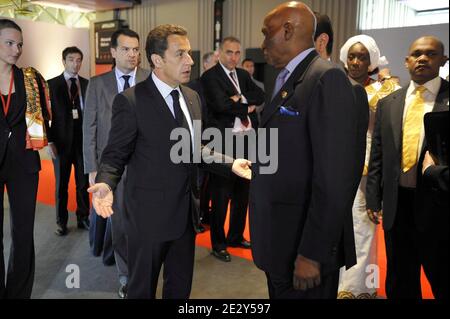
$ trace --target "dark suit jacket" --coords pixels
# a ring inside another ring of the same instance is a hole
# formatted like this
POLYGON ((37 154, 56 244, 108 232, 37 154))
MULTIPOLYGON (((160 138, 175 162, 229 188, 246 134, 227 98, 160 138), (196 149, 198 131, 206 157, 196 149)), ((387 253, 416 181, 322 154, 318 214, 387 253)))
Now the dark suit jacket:
MULTIPOLYGON (((422 176, 422 172, 418 177, 418 191, 421 196, 418 199, 418 208, 415 213, 415 221, 419 231, 426 232, 426 236, 433 234, 437 235, 437 238, 448 242, 449 238, 449 170, 448 165, 435 165, 427 168, 422 176)), ((420 167, 422 168, 423 159, 425 155, 425 150, 419 160, 421 164, 420 167)), ((447 131, 448 129, 448 122, 447 124, 447 131)))
MULTIPOLYGON (((68 86, 63 74, 49 80, 48 83, 50 91, 50 94, 52 109, 51 141, 48 141, 54 143, 59 154, 64 152, 69 151, 72 144, 73 136, 73 125, 72 106, 69 95, 68 86)), ((88 80, 80 76, 79 77, 83 102, 85 101, 85 96, 88 80)))
MULTIPOLYGON (((363 86, 350 78, 349 79, 353 87, 354 98, 355 102, 354 106, 356 109, 358 121, 357 129, 357 133, 355 137, 356 147, 356 152, 354 153, 355 159, 353 166, 354 181, 353 190, 356 195, 357 190, 358 190, 364 168, 366 153, 367 132, 369 123, 369 105, 366 91, 363 86)), ((351 198, 348 204, 348 210, 351 212, 345 215, 347 219, 343 227, 352 228, 350 229, 345 229, 344 234, 348 236, 343 237, 344 246, 351 247, 352 243, 354 246, 354 237, 347 234, 353 234, 353 213, 352 213, 354 198, 351 198)), ((340 67, 336 66, 340 69, 340 67)))
MULTIPOLYGON (((280 91, 264 109, 261 121, 261 129, 278 129, 278 170, 273 174, 260 174, 260 168, 264 165, 258 161, 251 166, 253 173, 250 190, 250 223, 253 257, 257 266, 266 272, 284 275, 293 273, 295 257, 299 254, 321 263, 323 274, 336 270, 342 265, 352 266, 356 262, 350 204, 356 193, 355 184, 360 181, 355 181, 356 143, 358 139, 358 114, 351 85, 345 74, 326 61, 319 58, 314 50, 298 65, 280 91), (298 116, 284 115, 280 113, 280 106, 289 107, 298 112, 298 116)), ((259 132, 258 137, 259 148, 264 143, 259 132)), ((269 143, 266 141, 266 148, 271 150, 269 143)))
MULTIPOLYGON (((424 172, 423 177, 423 182, 425 186, 436 192, 449 192, 449 170, 448 166, 441 166, 431 166, 424 172)), ((448 205, 448 196, 446 199, 448 205)))
POLYGON ((240 68, 236 68, 236 72, 242 94, 246 97, 248 104, 244 104, 240 102, 234 102, 229 98, 237 94, 237 90, 219 63, 201 75, 201 81, 203 85, 208 111, 208 126, 218 128, 222 130, 226 128, 232 128, 234 125, 235 117, 242 119, 246 119, 247 115, 249 116, 252 123, 252 127, 256 128, 258 124, 256 111, 250 114, 248 114, 248 105, 261 105, 264 101, 264 93, 252 80, 248 72, 240 68))
MULTIPOLYGON (((86 174, 97 171, 101 155, 107 143, 110 129, 111 127, 112 105, 115 97, 118 93, 118 88, 115 69, 109 72, 95 76, 90 79, 86 94, 86 99, 85 108, 83 112, 83 146, 84 168, 86 174)), ((138 67, 136 71, 135 83, 141 82, 148 78, 150 71, 138 67)))
POLYGON ((435 234, 439 238, 448 242, 449 238, 449 170, 448 166, 430 166, 421 177, 420 191, 422 195, 420 199, 420 206, 415 215, 416 225, 420 231, 435 234))
MULTIPOLYGON (((377 211, 383 209, 383 226, 385 231, 389 231, 394 224, 397 208, 399 180, 401 172, 402 140, 402 135, 403 115, 407 90, 407 87, 393 93, 378 102, 376 117, 375 126, 372 138, 372 144, 366 193, 367 208, 377 211)), ((434 105, 433 111, 443 111, 448 110, 449 92, 449 82, 442 80, 442 84, 434 105)), ((424 141, 421 156, 417 166, 418 168, 418 178, 420 178, 420 170, 426 145, 426 141, 424 141)), ((416 198, 420 200, 420 192, 418 192, 416 198)), ((416 185, 420 185, 420 180, 418 180, 416 185)), ((416 203, 415 207, 419 207, 416 203)))
MULTIPOLYGON (((361 177, 361 173, 364 167, 365 158, 366 152, 366 134, 368 129, 369 121, 369 105, 368 100, 367 93, 363 86, 358 83, 349 77, 350 82, 353 86, 354 95, 355 99, 355 107, 357 107, 359 120, 358 121, 358 133, 357 135, 359 139, 357 142, 357 167, 355 167, 355 173, 361 177)), ((358 188, 358 184, 356 187, 358 188)))
MULTIPOLYGON (((27 130, 25 118, 26 106, 26 95, 23 71, 14 65, 13 67, 15 86, 15 99, 16 103, 11 103, 7 117, 5 118, 4 113, 0 111, 0 165, 2 164, 7 150, 15 152, 18 161, 28 173, 36 173, 41 169, 39 153, 35 151, 26 148, 26 130, 27 130), (10 138, 8 137, 11 132, 10 138)), ((42 106, 43 117, 45 121, 46 131, 48 135, 50 139, 50 133, 48 127, 49 114, 48 113, 44 102, 43 101, 42 106)), ((45 101, 45 95, 41 85, 39 86, 40 96, 40 100, 45 101)))
POLYGON ((202 127, 206 128, 207 126, 207 120, 208 118, 207 105, 204 90, 201 80, 199 78, 191 81, 187 84, 188 87, 195 91, 199 96, 201 103, 202 122, 202 127))
MULTIPOLYGON (((199 205, 198 176, 197 164, 176 164, 171 161, 170 154, 171 148, 178 142, 170 140, 171 131, 177 127, 175 120, 167 105, 150 76, 147 80, 117 95, 114 101, 111 127, 108 143, 102 155, 99 171, 96 178, 96 182, 105 182, 114 189, 120 180, 123 170, 127 165, 127 177, 125 183, 125 201, 126 205, 125 218, 128 224, 128 231, 132 231, 134 236, 143 240, 162 242, 177 239, 185 232, 188 218, 192 217, 194 227, 198 227, 199 205)), ((201 121, 200 101, 198 95, 191 89, 181 85, 182 92, 193 120, 201 121)), ((227 176, 231 171, 231 165, 212 164, 209 168, 216 169, 216 173, 227 176)))

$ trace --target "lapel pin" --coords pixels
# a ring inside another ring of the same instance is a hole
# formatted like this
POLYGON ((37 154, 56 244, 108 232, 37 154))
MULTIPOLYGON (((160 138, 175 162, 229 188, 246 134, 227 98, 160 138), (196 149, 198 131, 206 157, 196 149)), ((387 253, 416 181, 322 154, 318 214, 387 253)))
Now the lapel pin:
POLYGON ((288 93, 287 91, 282 91, 281 94, 281 96, 283 99, 287 97, 288 93))

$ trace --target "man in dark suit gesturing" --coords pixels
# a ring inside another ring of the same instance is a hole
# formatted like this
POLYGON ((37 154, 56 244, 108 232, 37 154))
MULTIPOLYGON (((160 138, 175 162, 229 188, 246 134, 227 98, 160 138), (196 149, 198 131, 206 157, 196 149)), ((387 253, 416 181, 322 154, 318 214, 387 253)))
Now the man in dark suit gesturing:
MULTIPOLYGON (((340 265, 352 266, 356 262, 351 212, 351 206, 362 171, 358 154, 358 110, 355 106, 352 86, 343 72, 318 56, 314 48, 313 37, 315 26, 315 17, 311 10, 301 2, 292 1, 278 6, 266 16, 262 31, 265 37, 262 47, 267 62, 281 70, 277 78, 271 102, 267 103, 262 115, 260 126, 269 136, 278 131, 278 168, 276 172, 264 172, 264 166, 259 158, 252 166, 252 179, 250 189, 250 228, 252 239, 252 250, 255 264, 266 273, 270 298, 336 298, 340 265), (358 177, 355 173, 355 167, 361 171, 358 177)), ((269 150, 275 149, 273 143, 266 143, 269 150)), ((258 145, 262 145, 260 132, 258 132, 258 145)))
MULTIPOLYGON (((405 62, 411 76, 411 81, 409 86, 394 93, 379 101, 373 135, 366 192, 367 206, 369 217, 378 223, 382 209, 387 259, 386 292, 389 299, 421 299, 420 275, 422 259, 419 253, 421 244, 419 240, 420 232, 433 230, 432 223, 422 219, 421 208, 418 204, 422 196, 420 190, 420 176, 421 160, 425 150, 423 117, 426 112, 448 111, 449 93, 449 83, 439 77, 439 68, 445 64, 444 47, 441 41, 433 37, 421 37, 412 44, 405 62)), ((431 211, 424 216, 430 217, 435 212, 431 211)), ((429 246, 430 251, 434 248, 429 246)))
MULTIPOLYGON (((164 276, 163 298, 185 299, 189 297, 193 274, 195 239, 195 231, 199 224, 198 211, 197 166, 192 161, 177 163, 170 152, 177 142, 170 137, 174 130, 186 132, 189 138, 182 140, 190 149, 201 150, 196 138, 200 131, 193 128, 201 123, 201 108, 199 96, 192 90, 180 84, 188 82, 193 61, 190 55, 191 49, 186 30, 180 26, 170 25, 161 25, 152 30, 147 37, 146 49, 147 57, 153 70, 152 74, 146 81, 142 82, 118 95, 113 102, 113 111, 111 128, 108 143, 103 153, 96 180, 96 184, 88 190, 93 193, 93 203, 97 213, 108 218, 112 213, 113 194, 111 189, 115 189, 120 180, 123 170, 127 165, 127 176, 125 182, 125 205, 124 216, 126 232, 128 237, 128 261, 129 273, 128 298, 155 298, 158 277, 162 264, 164 264, 164 276)), ((237 160, 232 164, 213 164, 207 165, 212 169, 220 170, 222 174, 229 175, 232 167, 234 172, 250 172, 247 160, 237 160)), ((223 156, 211 154, 210 150, 205 150, 205 154, 223 162, 223 156)))
MULTIPOLYGON (((219 63, 204 73, 201 78, 204 89, 208 111, 208 126, 218 128, 225 137, 225 129, 231 130, 238 146, 238 139, 245 143, 249 143, 245 133, 252 128, 257 128, 257 121, 256 106, 264 103, 264 93, 252 80, 249 73, 242 69, 236 68, 240 60, 241 48, 239 40, 233 37, 227 37, 221 43, 219 53, 219 63)), ((210 226, 213 255, 223 261, 230 261, 231 257, 226 249, 228 245, 234 247, 250 248, 250 242, 243 237, 246 219, 249 193, 249 181, 233 176, 229 179, 216 175, 210 175, 210 182, 212 209, 210 226), (229 201, 231 200, 230 227, 226 238, 224 231, 224 225, 229 201)), ((235 150, 227 156, 236 157, 235 150)), ((249 154, 243 154, 247 159, 249 154)))
POLYGON ((83 139, 82 132, 82 120, 86 89, 88 84, 88 80, 78 75, 83 59, 83 53, 76 47, 68 47, 63 50, 62 55, 65 70, 62 74, 48 81, 52 107, 52 113, 51 138, 49 142, 49 148, 53 160, 56 182, 56 206, 57 228, 55 233, 61 237, 67 234, 68 213, 67 209, 68 197, 68 187, 72 165, 74 166, 75 172, 78 228, 89 229, 89 197, 87 191, 88 185, 88 175, 84 173, 82 146, 83 139))

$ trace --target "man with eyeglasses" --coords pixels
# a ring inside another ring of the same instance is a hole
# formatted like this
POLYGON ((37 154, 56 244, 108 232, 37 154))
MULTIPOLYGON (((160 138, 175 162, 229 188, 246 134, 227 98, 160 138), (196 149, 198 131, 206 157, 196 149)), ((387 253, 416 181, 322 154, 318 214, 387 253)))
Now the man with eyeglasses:
MULTIPOLYGON (((86 96, 86 103, 83 121, 83 149, 85 173, 89 174, 89 182, 93 185, 102 153, 107 143, 111 126, 112 106, 115 95, 146 79, 150 75, 149 71, 142 69, 138 67, 139 54, 139 34, 129 29, 123 29, 115 32, 111 37, 111 54, 115 61, 115 67, 109 72, 92 78, 89 83, 86 96)), ((90 242, 93 254, 97 256, 103 251, 103 262, 107 265, 113 264, 115 259, 119 275, 120 286, 119 291, 119 298, 126 298, 128 279, 127 254, 127 240, 123 225, 124 206, 123 201, 123 183, 119 183, 114 194, 114 211, 118 212, 110 219, 111 227, 105 219, 91 212, 90 242), (110 235, 112 231, 112 248, 110 235)))

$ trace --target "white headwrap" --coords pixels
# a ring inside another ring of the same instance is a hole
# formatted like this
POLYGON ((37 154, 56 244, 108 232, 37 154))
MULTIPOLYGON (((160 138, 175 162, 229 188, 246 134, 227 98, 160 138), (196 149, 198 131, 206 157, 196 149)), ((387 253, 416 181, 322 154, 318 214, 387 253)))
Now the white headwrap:
POLYGON ((340 51, 340 59, 344 64, 346 68, 348 68, 347 61, 348 53, 350 49, 353 45, 357 43, 361 43, 368 50, 370 57, 370 61, 371 63, 369 67, 369 72, 373 71, 378 67, 390 64, 385 56, 380 56, 380 51, 375 41, 372 37, 365 35, 357 35, 347 40, 347 41, 343 46, 340 51))

